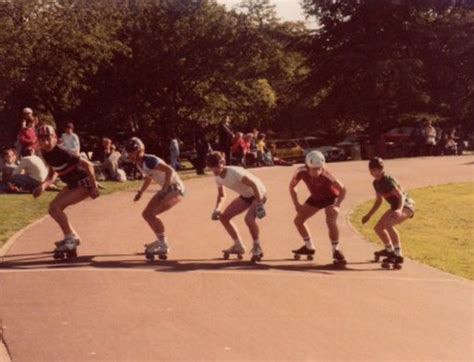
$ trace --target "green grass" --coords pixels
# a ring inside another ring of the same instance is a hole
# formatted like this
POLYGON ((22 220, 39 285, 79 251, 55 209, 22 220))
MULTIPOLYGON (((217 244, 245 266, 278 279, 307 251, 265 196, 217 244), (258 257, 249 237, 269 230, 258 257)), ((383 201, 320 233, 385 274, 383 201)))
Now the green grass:
MULTIPOLYGON (((57 192, 46 192, 36 200, 29 194, 0 194, 0 247, 16 232, 30 224, 43 216, 47 213, 48 206, 51 201, 57 194, 57 192)), ((101 181, 101 185, 105 188, 101 191, 101 195, 105 195, 120 191, 128 190, 132 189, 137 191, 143 181, 129 181, 124 183, 107 181, 101 181)), ((181 180, 196 178, 194 171, 186 171, 180 174, 181 180)))
MULTIPOLYGON (((403 252, 405 256, 448 272, 473 280, 474 276, 473 270, 474 260, 474 183, 464 183, 462 184, 451 184, 424 188, 410 191, 410 195, 416 202, 417 211, 415 217, 396 227, 401 235, 403 252)), ((374 232, 373 228, 378 219, 387 208, 389 204, 385 203, 366 225, 362 225, 360 220, 372 206, 373 200, 358 206, 351 216, 351 222, 363 235, 372 241, 382 244, 374 232)))

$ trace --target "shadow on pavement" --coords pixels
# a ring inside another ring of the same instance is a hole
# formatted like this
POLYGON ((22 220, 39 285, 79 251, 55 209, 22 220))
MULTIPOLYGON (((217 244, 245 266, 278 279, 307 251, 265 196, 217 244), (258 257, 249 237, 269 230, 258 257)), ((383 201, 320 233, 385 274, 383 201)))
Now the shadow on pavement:
POLYGON ((331 274, 339 272, 380 271, 378 263, 371 268, 365 267, 352 268, 356 266, 371 265, 371 262, 349 262, 344 269, 330 264, 318 264, 307 261, 296 261, 292 259, 265 259, 258 263, 252 263, 248 260, 225 260, 220 258, 208 259, 156 260, 152 262, 144 260, 143 253, 128 254, 88 255, 80 255, 74 259, 54 260, 51 252, 41 252, 36 254, 6 255, 0 263, 0 270, 48 270, 71 268, 79 269, 84 268, 111 269, 147 269, 159 272, 174 273, 200 271, 219 271, 223 270, 236 271, 265 271, 265 270, 331 274), (141 257, 135 259, 130 257, 141 257))

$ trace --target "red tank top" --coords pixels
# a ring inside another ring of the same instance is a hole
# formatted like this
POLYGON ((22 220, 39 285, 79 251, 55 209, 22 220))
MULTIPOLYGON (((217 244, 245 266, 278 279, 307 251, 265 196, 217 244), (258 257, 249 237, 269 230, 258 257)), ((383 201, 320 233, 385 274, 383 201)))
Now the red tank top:
POLYGON ((318 200, 324 200, 336 198, 339 194, 339 190, 335 188, 334 184, 336 180, 327 170, 323 169, 322 174, 317 177, 313 177, 310 175, 307 167, 304 166, 297 169, 295 173, 295 177, 297 180, 301 180, 305 183, 309 190, 313 199, 318 200))

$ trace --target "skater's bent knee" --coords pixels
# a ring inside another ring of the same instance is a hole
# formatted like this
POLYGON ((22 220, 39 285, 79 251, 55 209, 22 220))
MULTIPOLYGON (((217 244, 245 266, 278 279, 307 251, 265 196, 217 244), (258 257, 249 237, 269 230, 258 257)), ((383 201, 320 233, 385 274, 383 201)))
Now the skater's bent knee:
POLYGON ((151 210, 147 209, 144 209, 142 213, 142 217, 146 220, 154 217, 153 212, 151 210))

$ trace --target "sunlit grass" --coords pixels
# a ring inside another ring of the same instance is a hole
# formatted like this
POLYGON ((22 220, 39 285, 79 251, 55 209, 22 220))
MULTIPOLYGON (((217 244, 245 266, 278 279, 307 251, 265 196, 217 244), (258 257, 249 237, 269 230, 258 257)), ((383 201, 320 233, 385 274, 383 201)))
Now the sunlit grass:
MULTIPOLYGON (((403 251, 405 256, 448 272, 470 279, 474 279, 473 267, 474 263, 474 183, 464 183, 462 184, 451 184, 424 188, 410 191, 410 195, 416 202, 417 211, 415 217, 396 227, 401 234, 403 251)), ((381 215, 387 208, 389 204, 385 203, 366 225, 362 225, 360 220, 372 206, 373 200, 361 205, 355 209, 351 217, 351 222, 364 236, 371 240, 381 244, 373 229, 374 225, 381 215)))

